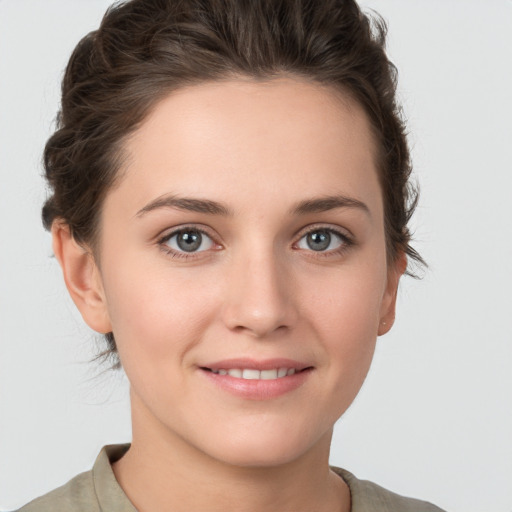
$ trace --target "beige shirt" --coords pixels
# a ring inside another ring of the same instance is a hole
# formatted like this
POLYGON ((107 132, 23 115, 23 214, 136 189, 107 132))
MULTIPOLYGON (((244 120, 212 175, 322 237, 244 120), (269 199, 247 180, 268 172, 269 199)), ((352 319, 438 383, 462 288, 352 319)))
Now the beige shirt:
MULTIPOLYGON (((112 469, 111 464, 122 457, 129 448, 129 444, 105 446, 98 456, 92 470, 78 475, 66 484, 43 496, 37 498, 21 508, 19 512, 138 512, 118 484, 112 469)), ((368 481, 358 479, 346 470, 335 467, 331 468, 347 483, 350 489, 352 503, 351 512, 444 512, 439 508, 426 502, 400 496, 368 481)))

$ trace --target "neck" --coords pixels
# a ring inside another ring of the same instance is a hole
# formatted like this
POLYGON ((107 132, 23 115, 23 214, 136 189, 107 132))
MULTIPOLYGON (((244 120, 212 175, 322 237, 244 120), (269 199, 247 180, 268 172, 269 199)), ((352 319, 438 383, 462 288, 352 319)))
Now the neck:
POLYGON ((149 430, 147 424, 134 416, 132 446, 123 458, 113 464, 114 473, 121 487, 139 512, 151 512, 155 510, 172 510, 178 512, 197 510, 212 512, 236 509, 241 512, 271 511, 288 512, 333 511, 350 512, 350 492, 343 480, 330 471, 328 463, 329 449, 332 431, 327 433, 314 447, 292 461, 270 466, 236 466, 213 458, 196 448, 161 425, 154 425, 149 430))

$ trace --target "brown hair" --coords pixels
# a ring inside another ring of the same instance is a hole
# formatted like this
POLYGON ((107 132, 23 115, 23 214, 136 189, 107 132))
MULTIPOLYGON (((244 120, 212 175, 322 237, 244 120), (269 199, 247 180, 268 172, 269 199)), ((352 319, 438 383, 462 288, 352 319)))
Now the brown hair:
MULTIPOLYGON (((44 166, 51 193, 43 208, 42 214, 44 226, 49 229, 55 219, 66 221, 75 240, 95 248, 103 199, 119 174, 122 143, 141 123, 154 105, 172 91, 192 84, 241 77, 262 81, 285 75, 310 80, 348 93, 363 106, 372 124, 379 150, 379 176, 383 194, 388 259, 392 262, 400 252, 405 252, 413 262, 423 264, 423 260, 410 244, 411 237, 407 225, 417 202, 417 193, 410 183, 411 166, 404 125, 396 98, 396 70, 385 54, 386 25, 380 17, 365 17, 354 0, 132 0, 117 3, 108 9, 98 30, 91 32, 80 41, 70 58, 62 84, 62 106, 57 118, 57 129, 47 142, 44 153, 44 166)), ((112 333, 106 336, 112 353, 116 351, 114 339, 112 333)))

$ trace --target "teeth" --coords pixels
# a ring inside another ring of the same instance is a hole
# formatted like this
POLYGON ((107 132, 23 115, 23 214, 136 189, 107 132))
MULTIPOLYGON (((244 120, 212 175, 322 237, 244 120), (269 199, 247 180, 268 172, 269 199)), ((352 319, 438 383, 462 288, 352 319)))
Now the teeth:
POLYGON ((255 369, 233 369, 225 370, 227 369, 211 370, 215 373, 221 375, 228 375, 232 377, 250 380, 273 380, 296 374, 296 368, 277 368, 275 369, 264 370, 260 371, 255 369))
POLYGON ((287 375, 287 368, 279 368, 277 377, 279 378, 283 377, 287 375))
POLYGON ((251 369, 244 369, 242 375, 242 379, 256 380, 260 379, 261 372, 257 370, 251 369))
POLYGON ((275 370, 262 370, 260 373, 260 378, 266 380, 277 379, 277 373, 278 373, 277 369, 273 369, 275 370))

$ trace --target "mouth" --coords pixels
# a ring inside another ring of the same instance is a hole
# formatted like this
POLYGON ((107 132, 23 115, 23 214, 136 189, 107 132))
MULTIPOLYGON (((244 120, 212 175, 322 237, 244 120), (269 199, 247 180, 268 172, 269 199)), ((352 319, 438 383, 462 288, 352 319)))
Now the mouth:
POLYGON ((274 399, 294 391, 301 387, 308 381, 314 366, 291 359, 281 358, 276 358, 264 360, 256 360, 249 358, 239 358, 235 359, 228 359, 211 363, 201 364, 197 367, 201 372, 214 386, 239 398, 258 401, 274 399))
POLYGON ((201 367, 201 370, 213 373, 222 376, 228 376, 239 379, 250 380, 274 380, 283 378, 313 369, 310 367, 301 368, 289 367, 279 367, 261 370, 253 368, 215 368, 201 367))

